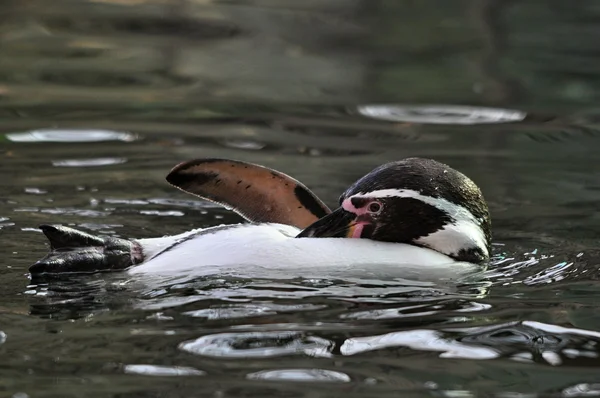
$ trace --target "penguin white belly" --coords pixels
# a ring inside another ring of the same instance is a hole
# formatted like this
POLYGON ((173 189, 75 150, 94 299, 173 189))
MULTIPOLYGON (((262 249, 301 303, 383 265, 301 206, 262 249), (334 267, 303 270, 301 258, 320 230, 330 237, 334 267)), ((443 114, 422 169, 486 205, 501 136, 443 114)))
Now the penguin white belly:
POLYGON ((223 274, 247 277, 291 278, 298 277, 319 277, 378 276, 382 275, 414 279, 451 278, 482 269, 474 264, 457 262, 449 257, 432 250, 405 244, 380 242, 363 239, 321 238, 293 238, 300 232, 297 228, 279 224, 239 224, 190 231, 176 236, 138 240, 143 249, 145 261, 129 269, 130 274, 178 275, 197 276, 223 274))

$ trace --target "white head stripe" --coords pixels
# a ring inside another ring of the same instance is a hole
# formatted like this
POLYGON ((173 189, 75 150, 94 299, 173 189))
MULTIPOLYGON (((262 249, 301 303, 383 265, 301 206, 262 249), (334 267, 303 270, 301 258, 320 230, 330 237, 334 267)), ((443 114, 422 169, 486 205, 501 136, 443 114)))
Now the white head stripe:
POLYGON ((462 249, 466 249, 474 247, 480 248, 487 257, 489 254, 484 236, 480 227, 470 222, 458 221, 452 224, 445 225, 442 229, 420 238, 415 241, 419 243, 443 253, 451 253, 456 254, 462 249))
POLYGON ((386 189, 370 192, 362 192, 350 197, 384 198, 389 197, 412 198, 419 200, 447 213, 455 222, 449 225, 444 226, 444 228, 419 239, 418 241, 430 247, 446 253, 456 253, 463 248, 478 247, 483 250, 486 255, 489 254, 487 248, 485 236, 480 226, 482 220, 478 220, 469 210, 464 207, 442 198, 436 198, 422 194, 417 191, 408 189, 386 189), (471 244, 466 246, 467 242, 471 244))
POLYGON ((448 214, 457 221, 468 221, 473 222, 479 225, 480 221, 475 218, 471 212, 462 206, 456 204, 442 198, 436 198, 429 196, 423 195, 414 190, 404 189, 386 189, 366 193, 362 192, 351 197, 359 197, 380 198, 391 197, 414 198, 437 208, 448 214))

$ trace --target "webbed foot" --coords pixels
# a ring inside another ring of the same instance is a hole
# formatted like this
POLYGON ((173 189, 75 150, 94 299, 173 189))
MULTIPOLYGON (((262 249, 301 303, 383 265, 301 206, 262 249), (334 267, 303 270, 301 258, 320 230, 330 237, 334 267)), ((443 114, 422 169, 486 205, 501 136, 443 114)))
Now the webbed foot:
POLYGON ((111 271, 122 270, 132 265, 139 264, 143 259, 141 248, 135 241, 120 238, 96 236, 68 227, 57 225, 41 225, 40 228, 50 242, 51 250, 45 257, 38 261, 29 268, 30 273, 34 274, 49 273, 85 273, 103 271, 111 271))

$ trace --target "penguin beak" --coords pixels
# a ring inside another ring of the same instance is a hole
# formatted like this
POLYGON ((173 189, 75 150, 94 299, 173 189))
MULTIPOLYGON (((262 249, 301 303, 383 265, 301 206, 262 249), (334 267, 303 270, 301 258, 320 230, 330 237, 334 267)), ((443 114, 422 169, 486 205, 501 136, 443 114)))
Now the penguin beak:
POLYGON ((352 237, 357 227, 356 218, 356 214, 347 211, 342 208, 338 208, 333 212, 313 223, 296 236, 297 238, 306 237, 329 237, 348 238, 352 237))

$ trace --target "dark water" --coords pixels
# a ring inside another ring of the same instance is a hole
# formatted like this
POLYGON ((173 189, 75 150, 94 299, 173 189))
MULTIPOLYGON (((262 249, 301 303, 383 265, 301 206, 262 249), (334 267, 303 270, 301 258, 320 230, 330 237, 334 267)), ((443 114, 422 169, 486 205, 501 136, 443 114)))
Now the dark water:
POLYGON ((428 1, 232 1, 160 0, 36 1, 6 0, 0 3, 0 328, 0 395, 10 397, 399 397, 586 397, 600 395, 600 296, 598 292, 600 180, 598 168, 600 81, 598 44, 600 9, 597 1, 428 1), (251 280, 220 278, 164 281, 156 287, 142 287, 122 273, 75 277, 32 284, 26 268, 47 252, 45 238, 34 228, 41 223, 63 223, 88 231, 128 237, 150 237, 240 220, 234 213, 198 201, 168 186, 163 177, 177 162, 200 157, 229 157, 263 164, 296 176, 332 206, 346 186, 377 165, 409 156, 429 156, 463 171, 481 186, 493 215, 495 261, 483 280, 452 287, 410 286, 370 280, 251 280), (370 104, 442 105, 442 109, 394 110, 391 120, 381 120, 370 104), (460 104, 523 111, 482 113, 449 107, 460 104))

